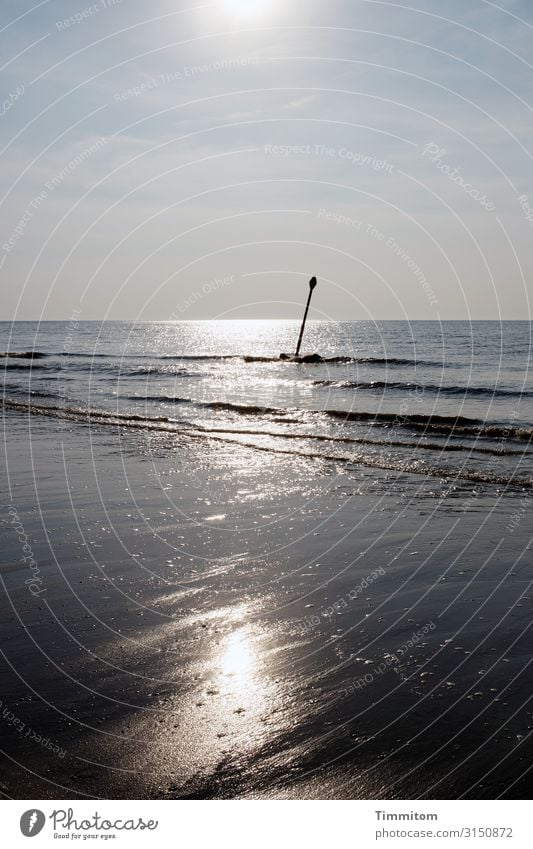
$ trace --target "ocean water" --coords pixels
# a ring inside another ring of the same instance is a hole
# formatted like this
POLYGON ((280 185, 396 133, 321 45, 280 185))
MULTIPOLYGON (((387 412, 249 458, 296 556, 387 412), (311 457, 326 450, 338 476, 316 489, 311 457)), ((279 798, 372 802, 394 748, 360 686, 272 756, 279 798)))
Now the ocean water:
POLYGON ((4 449, 9 507, 0 513, 3 559, 0 575, 5 602, 1 618, 3 704, 68 752, 60 762, 3 722, 0 744, 10 759, 0 766, 0 784, 16 797, 179 798, 497 798, 529 798, 531 791, 531 621, 533 606, 530 551, 533 409, 530 375, 530 323, 310 323, 304 349, 321 353, 327 362, 301 365, 278 361, 279 352, 294 350, 298 322, 163 323, 20 323, 0 326, 4 449), (30 542, 42 595, 33 597, 13 510, 30 542))
POLYGON ((532 485, 533 390, 530 373, 531 323, 526 321, 486 322, 309 322, 303 348, 320 353, 326 361, 319 364, 295 364, 279 361, 280 351, 293 351, 298 332, 298 321, 219 321, 134 323, 114 322, 21 322, 0 324, 0 360, 3 371, 2 406, 14 414, 50 417, 102 427, 138 428, 241 443, 259 450, 321 458, 356 467, 383 469, 429 479, 521 489, 532 485))

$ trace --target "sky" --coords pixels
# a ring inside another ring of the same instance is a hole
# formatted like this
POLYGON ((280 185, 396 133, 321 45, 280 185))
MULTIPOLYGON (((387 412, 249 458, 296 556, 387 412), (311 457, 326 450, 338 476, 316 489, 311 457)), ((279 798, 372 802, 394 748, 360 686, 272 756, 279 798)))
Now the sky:
POLYGON ((312 319, 531 319, 533 207, 533 6, 530 0, 450 0, 445 4, 431 0, 310 0, 296 4, 280 0, 153 0, 68 0, 3 0, 0 15, 2 85, 0 110, 1 320, 82 319, 178 320, 300 317, 310 276, 318 276, 312 319))

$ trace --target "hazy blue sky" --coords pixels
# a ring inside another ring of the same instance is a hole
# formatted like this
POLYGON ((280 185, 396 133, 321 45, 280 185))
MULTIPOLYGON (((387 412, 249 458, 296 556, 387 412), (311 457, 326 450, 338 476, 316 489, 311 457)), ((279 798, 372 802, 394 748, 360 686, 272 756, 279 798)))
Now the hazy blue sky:
POLYGON ((281 0, 131 1, 2 0, 2 83, 0 117, 2 236, 0 252, 3 318, 132 318, 293 317, 299 315, 309 276, 320 277, 312 317, 359 318, 530 318, 533 228, 533 10, 532 0, 469 0, 390 2, 371 0, 310 0, 291 4, 281 0))

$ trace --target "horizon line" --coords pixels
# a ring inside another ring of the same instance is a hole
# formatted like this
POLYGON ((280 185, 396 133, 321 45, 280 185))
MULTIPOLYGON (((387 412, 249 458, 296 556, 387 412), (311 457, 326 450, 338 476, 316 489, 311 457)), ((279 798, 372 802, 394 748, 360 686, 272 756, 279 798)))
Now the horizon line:
MULTIPOLYGON (((262 322, 301 322, 301 318, 206 318, 184 319, 166 319, 98 318, 85 319, 81 318, 65 317, 67 318, 48 318, 0 319, 0 324, 35 323, 39 324, 63 322, 68 323, 89 323, 124 322, 140 324, 165 323, 172 324, 210 322, 231 322, 242 321, 249 322, 253 321, 262 322)), ((472 323, 477 322, 492 322, 496 323, 511 322, 518 322, 531 323, 533 318, 477 318, 395 318, 309 319, 307 324, 350 323, 360 322, 365 323, 387 322, 416 323, 420 322, 440 324, 450 322, 472 323)))

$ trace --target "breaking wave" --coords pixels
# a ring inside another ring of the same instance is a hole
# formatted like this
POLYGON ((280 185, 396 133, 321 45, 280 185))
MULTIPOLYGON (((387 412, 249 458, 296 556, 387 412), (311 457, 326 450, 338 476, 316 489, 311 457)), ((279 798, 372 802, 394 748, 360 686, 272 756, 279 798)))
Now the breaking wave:
MULTIPOLYGON (((11 399, 2 399, 3 408, 32 415, 47 416, 97 426, 109 425, 121 428, 131 428, 162 431, 195 439, 201 438, 234 443, 237 436, 239 445, 261 451, 299 456, 310 459, 365 466, 404 473, 445 478, 454 478, 476 482, 531 488, 533 479, 462 467, 458 469, 439 466, 409 457, 405 459, 392 459, 389 453, 373 454, 354 451, 343 455, 285 447, 288 440, 337 445, 359 444, 384 448, 388 452, 393 445, 417 449, 422 447, 442 451, 448 446, 421 444, 399 440, 373 440, 369 438, 338 437, 325 434, 260 431, 237 431, 230 428, 212 428, 189 421, 182 421, 170 416, 148 416, 134 413, 28 403, 11 399), (268 445, 243 440, 261 439, 267 436, 271 439, 268 445), (272 444, 272 439, 277 440, 278 445, 272 444)), ((447 429, 447 434, 487 435, 493 438, 505 431, 507 439, 511 438, 508 427, 504 429, 493 425, 484 425, 476 420, 464 417, 426 416, 409 416, 409 426, 416 425, 447 429)), ((260 407, 253 405, 236 405, 225 402, 207 402, 201 406, 216 410, 232 411, 250 416, 290 413, 294 416, 294 411, 260 407)), ((388 414, 350 413, 333 410, 312 414, 331 416, 353 421, 356 415, 360 421, 391 424, 395 419, 388 414)), ((514 439, 530 441, 533 434, 532 428, 512 428, 514 439)), ((478 447, 457 445, 450 450, 478 451, 478 447)), ((180 403, 195 405, 190 399, 175 399, 180 403)), ((504 452, 493 450, 489 452, 497 455, 504 452)), ((306 411, 300 411, 304 417, 310 414, 306 411)))

